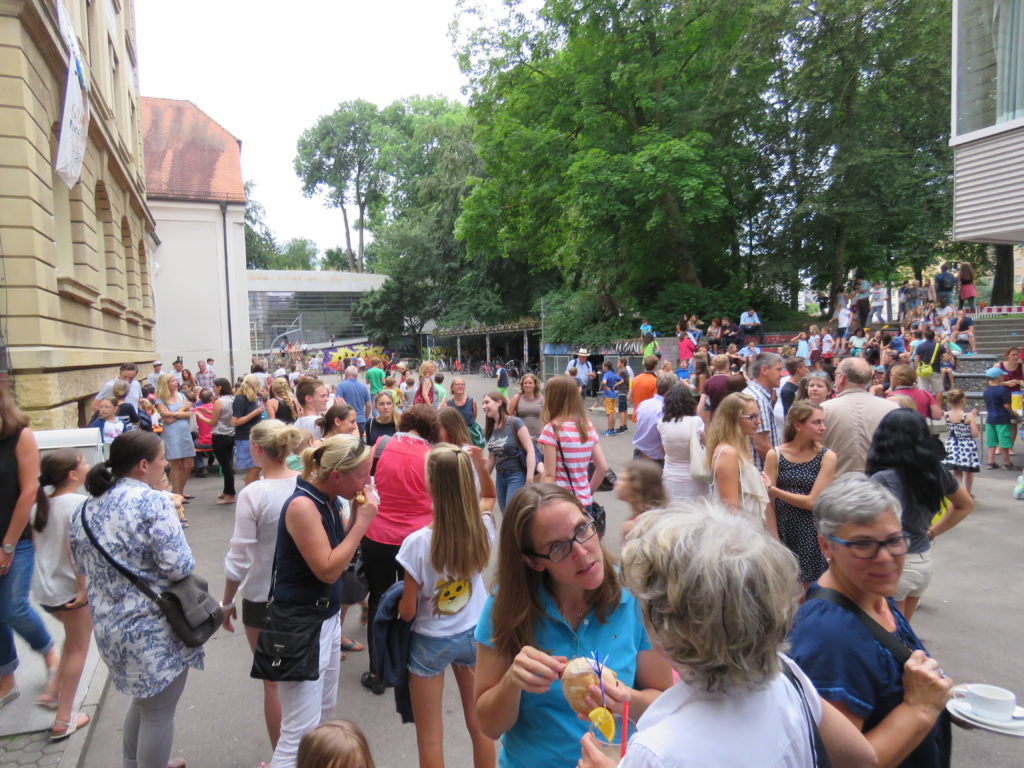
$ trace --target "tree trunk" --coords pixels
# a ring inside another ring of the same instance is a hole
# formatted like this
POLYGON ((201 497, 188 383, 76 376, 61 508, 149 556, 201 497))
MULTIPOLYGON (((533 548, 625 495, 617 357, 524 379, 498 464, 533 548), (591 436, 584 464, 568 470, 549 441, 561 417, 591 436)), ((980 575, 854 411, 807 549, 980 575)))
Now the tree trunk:
POLYGON ((353 254, 351 242, 351 233, 346 208, 342 204, 341 209, 345 226, 346 254, 348 263, 349 271, 354 273, 355 269, 353 259, 353 254))
POLYGON ((828 312, 830 318, 836 303, 837 297, 843 286, 845 274, 845 247, 847 236, 846 220, 840 219, 836 226, 835 243, 831 274, 831 281, 828 312))
POLYGON ((994 245, 995 267, 993 276, 991 302, 991 306, 1003 306, 1012 304, 1014 288, 1013 245, 994 245))
POLYGON ((671 254, 677 266, 677 274, 680 281, 685 284, 701 287, 701 283, 696 271, 691 250, 685 234, 685 226, 677 198, 670 191, 665 191, 662 196, 662 208, 665 213, 668 224, 668 232, 671 245, 671 254))
POLYGON ((358 272, 365 272, 364 230, 365 218, 365 212, 366 204, 364 199, 359 203, 359 221, 357 222, 359 239, 358 246, 358 272))

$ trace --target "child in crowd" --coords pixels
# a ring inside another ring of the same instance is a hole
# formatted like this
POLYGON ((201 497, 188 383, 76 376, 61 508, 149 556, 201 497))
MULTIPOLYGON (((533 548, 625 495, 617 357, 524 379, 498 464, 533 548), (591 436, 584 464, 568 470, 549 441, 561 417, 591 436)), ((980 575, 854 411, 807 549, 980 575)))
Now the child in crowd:
POLYGON ((955 386, 955 377, 957 362, 956 358, 952 351, 947 351, 942 354, 940 365, 940 369, 943 385, 943 390, 947 392, 953 390, 955 386))
POLYGON ((35 575, 32 588, 33 595, 43 609, 64 626, 65 638, 59 665, 49 678, 43 692, 36 700, 37 705, 55 711, 55 719, 47 738, 50 742, 65 740, 90 721, 88 714, 72 712, 76 693, 88 652, 92 626, 87 601, 84 575, 76 573, 70 561, 69 530, 71 515, 85 502, 86 497, 75 492, 84 483, 89 467, 81 453, 70 448, 62 448, 42 456, 40 467, 40 480, 32 525, 35 550, 35 575), (49 497, 45 491, 46 486, 53 489, 49 497))
POLYGON ((88 425, 100 429, 102 437, 102 442, 111 442, 118 436, 124 432, 124 424, 117 416, 117 400, 112 398, 105 398, 99 402, 97 418, 88 425))
POLYGON ((323 723, 305 734, 300 742, 296 758, 296 768, 376 768, 365 736, 357 725, 347 720, 336 720, 323 723))
POLYGON ((851 355, 859 357, 863 355, 868 340, 866 336, 866 331, 862 328, 858 328, 849 342, 850 351, 851 355))
POLYGON ((846 349, 846 341, 849 333, 852 320, 852 313, 848 306, 836 306, 836 314, 838 326, 836 336, 838 343, 838 350, 839 354, 843 354, 846 349))
POLYGON ((162 427, 159 414, 151 400, 145 397, 139 400, 140 409, 139 413, 140 423, 140 428, 146 431, 150 431, 158 434, 162 432, 162 427))
POLYGON ((112 395, 117 405, 116 415, 122 422, 124 426, 124 431, 128 431, 133 428, 137 427, 139 423, 139 416, 135 407, 129 403, 125 401, 128 393, 128 383, 119 379, 114 384, 112 390, 112 395))
POLYGON ((812 365, 820 360, 821 354, 821 338, 820 331, 817 325, 811 325, 808 330, 808 334, 807 345, 809 354, 806 358, 812 365))
POLYGON ((946 395, 949 408, 943 416, 948 427, 948 435, 945 442, 946 456, 944 463, 964 486, 967 491, 971 494, 974 474, 980 471, 980 458, 976 440, 980 434, 976 418, 977 410, 973 409, 969 412, 964 411, 965 393, 958 389, 951 389, 946 395))
POLYGON ((616 434, 616 410, 618 398, 617 385, 621 382, 621 378, 613 371, 613 365, 611 361, 606 359, 603 363, 603 371, 601 381, 601 390, 603 398, 603 403, 608 425, 607 430, 601 434, 604 436, 610 436, 616 434))
POLYGON ((193 409, 197 419, 197 434, 196 449, 212 454, 212 429, 214 425, 213 416, 213 407, 214 395, 210 389, 202 389, 199 394, 200 404, 193 409))
POLYGON ((435 389, 438 396, 436 402, 442 404, 447 398, 447 389, 443 386, 444 382, 444 373, 437 372, 434 376, 435 389))
POLYGON ((395 417, 399 416, 404 409, 405 398, 403 393, 396 384, 396 380, 392 375, 384 378, 383 387, 383 391, 389 392, 394 403, 395 411, 395 417))
POLYGON ((821 337, 820 347, 822 360, 827 364, 831 364, 831 361, 835 354, 836 342, 828 327, 823 327, 821 333, 821 337))
POLYGON ((1005 373, 1001 368, 992 367, 985 373, 989 383, 983 393, 987 414, 986 418, 985 441, 988 448, 987 469, 998 469, 995 459, 997 447, 1001 453, 1003 458, 1003 468, 1009 470, 1020 469, 1010 462, 1010 450, 1012 446, 1011 410, 1011 391, 1004 385, 1005 373))
POLYGON ((618 476, 613 489, 616 498, 630 505, 631 517, 623 523, 622 538, 624 539, 633 528, 637 517, 650 509, 664 506, 668 500, 663 485, 661 467, 649 459, 639 458, 628 462, 618 476))
POLYGON ((616 385, 617 399, 617 410, 619 414, 620 424, 617 431, 620 433, 627 431, 628 413, 628 395, 631 385, 631 372, 626 358, 620 357, 618 363, 616 372, 620 379, 619 383, 616 385))
POLYGON ((402 620, 413 623, 408 666, 410 695, 415 722, 420 765, 444 765, 442 738, 444 673, 451 664, 463 703, 466 726, 473 744, 474 768, 494 768, 495 744, 480 728, 473 702, 476 655, 474 632, 487 596, 482 573, 487 566, 496 530, 492 514, 481 506, 481 496, 491 503, 496 495, 491 477, 481 461, 462 448, 442 442, 429 451, 426 461, 426 484, 433 501, 433 523, 407 536, 395 559, 405 570, 403 593, 398 609, 402 620), (482 490, 478 495, 476 481, 482 490))

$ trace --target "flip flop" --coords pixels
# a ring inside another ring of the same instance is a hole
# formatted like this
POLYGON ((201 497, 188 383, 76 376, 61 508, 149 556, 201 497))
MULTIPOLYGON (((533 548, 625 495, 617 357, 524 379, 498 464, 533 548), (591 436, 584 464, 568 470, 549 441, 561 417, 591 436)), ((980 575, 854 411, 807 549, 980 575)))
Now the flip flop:
POLYGON ((182 494, 183 498, 186 500, 192 500, 196 498, 194 495, 188 494, 182 494))
POLYGON ((78 730, 88 725, 91 720, 90 716, 84 713, 74 713, 69 722, 61 721, 55 721, 54 725, 59 726, 65 726, 65 730, 61 732, 55 732, 51 729, 47 736, 47 740, 52 743, 66 740, 78 730))
POLYGON ((365 646, 361 642, 353 640, 352 639, 343 637, 340 647, 343 651, 357 652, 365 650, 365 646))
POLYGON ((220 500, 216 501, 216 505, 230 505, 235 503, 237 499, 233 498, 227 499, 229 498, 220 497, 220 500))
POLYGON ((16 686, 6 694, 0 698, 0 708, 12 702, 20 696, 20 689, 16 686))
POLYGON ((43 698, 49 695, 44 693, 35 699, 35 705, 52 711, 56 711, 58 707, 58 700, 55 698, 43 698))

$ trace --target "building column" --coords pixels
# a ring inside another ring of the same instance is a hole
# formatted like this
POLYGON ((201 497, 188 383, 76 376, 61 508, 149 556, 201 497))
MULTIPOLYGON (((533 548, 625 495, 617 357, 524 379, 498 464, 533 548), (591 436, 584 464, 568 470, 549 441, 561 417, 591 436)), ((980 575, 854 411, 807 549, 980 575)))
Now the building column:
POLYGON ((485 361, 489 366, 491 358, 491 338, 488 332, 485 336, 486 350, 485 361))
POLYGON ((528 331, 524 329, 523 334, 523 372, 525 373, 528 369, 528 358, 529 348, 528 335, 528 331))
POLYGON ((457 335, 456 340, 456 360, 459 360, 461 363, 461 337, 457 335))

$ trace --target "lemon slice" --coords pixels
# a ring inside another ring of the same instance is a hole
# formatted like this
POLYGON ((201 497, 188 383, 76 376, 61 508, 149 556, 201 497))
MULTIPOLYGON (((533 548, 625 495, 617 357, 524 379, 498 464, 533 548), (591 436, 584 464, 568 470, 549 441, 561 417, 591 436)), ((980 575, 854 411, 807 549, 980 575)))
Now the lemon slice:
POLYGON ((614 718, 611 712, 605 707, 597 707, 589 712, 588 716, 590 720, 597 728, 604 737, 608 743, 614 743, 616 727, 614 718))

